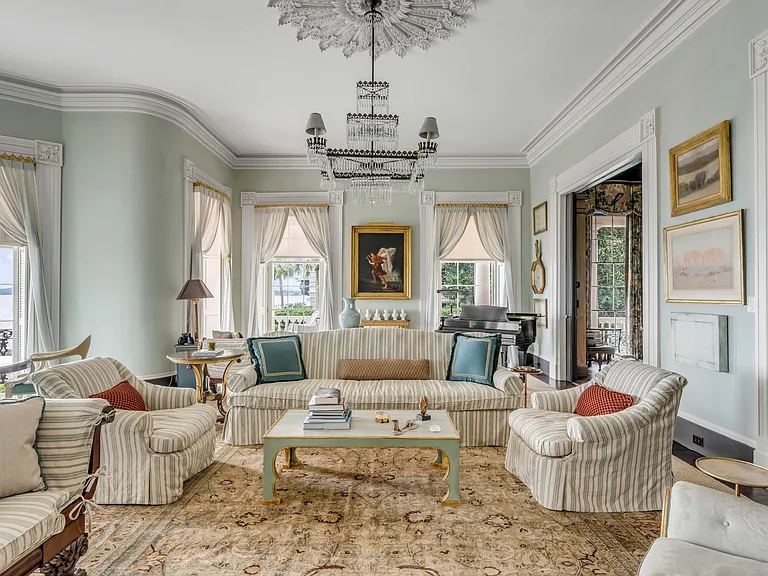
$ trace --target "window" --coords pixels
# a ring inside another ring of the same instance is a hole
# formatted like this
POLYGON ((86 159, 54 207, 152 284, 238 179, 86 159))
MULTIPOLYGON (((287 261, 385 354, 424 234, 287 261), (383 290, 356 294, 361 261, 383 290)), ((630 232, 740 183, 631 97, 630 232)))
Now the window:
POLYGON ((289 215, 284 235, 276 254, 270 262, 268 268, 268 275, 272 280, 267 301, 267 330, 290 331, 316 322, 319 314, 319 296, 322 291, 324 260, 312 249, 295 217, 289 215))
POLYGON ((212 330, 221 330, 221 304, 222 266, 220 247, 220 235, 219 233, 210 250, 203 254, 202 273, 202 279, 205 284, 213 295, 213 298, 203 299, 200 304, 201 312, 201 334, 208 338, 212 337, 212 330))
POLYGON ((626 344, 626 301, 627 297, 626 286, 626 255, 627 251, 626 232, 626 216, 614 216, 594 215, 592 222, 592 249, 591 294, 590 329, 602 331, 604 342, 615 347, 619 352, 623 352, 626 344))
POLYGON ((455 292, 442 294, 441 316, 457 315, 465 305, 496 305, 504 300, 502 294, 503 264, 499 264, 492 260, 483 247, 477 232, 474 217, 471 217, 464 234, 455 248, 441 263, 441 289, 457 291, 455 292))
POLYGON ((26 249, 23 247, 0 245, 0 364, 8 364, 22 360, 24 356, 26 301, 26 249))

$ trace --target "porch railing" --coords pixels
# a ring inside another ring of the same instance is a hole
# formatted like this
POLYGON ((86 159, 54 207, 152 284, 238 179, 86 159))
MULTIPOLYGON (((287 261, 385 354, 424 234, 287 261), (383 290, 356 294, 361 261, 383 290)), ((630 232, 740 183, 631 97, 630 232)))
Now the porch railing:
POLYGON ((0 356, 8 356, 12 354, 12 343, 13 329, 0 329, 0 356))

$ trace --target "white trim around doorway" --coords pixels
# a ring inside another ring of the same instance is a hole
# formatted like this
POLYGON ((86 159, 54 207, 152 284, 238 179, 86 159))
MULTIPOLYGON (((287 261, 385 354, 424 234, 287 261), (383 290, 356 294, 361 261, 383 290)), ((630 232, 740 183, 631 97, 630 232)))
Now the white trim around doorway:
POLYGON ((569 260, 566 233, 566 195, 581 191, 626 167, 642 162, 643 236, 643 283, 644 297, 643 324, 643 354, 645 363, 655 366, 659 366, 659 348, 658 325, 659 312, 658 195, 658 176, 656 114, 654 110, 647 114, 636 124, 620 135, 567 170, 552 178, 550 182, 550 197, 553 221, 551 240, 555 251, 550 273, 553 290, 552 299, 551 360, 550 375, 559 380, 565 380, 567 376, 567 343, 566 339, 568 279, 565 263, 569 260))

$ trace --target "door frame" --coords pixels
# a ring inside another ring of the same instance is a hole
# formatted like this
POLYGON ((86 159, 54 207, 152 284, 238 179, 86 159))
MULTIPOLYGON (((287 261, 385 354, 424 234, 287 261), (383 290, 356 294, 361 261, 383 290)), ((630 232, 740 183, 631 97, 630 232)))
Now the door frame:
POLYGON ((567 222, 566 197, 570 194, 579 192, 621 170, 642 161, 643 243, 643 362, 653 366, 659 366, 659 341, 658 326, 660 301, 659 272, 658 172, 656 120, 655 108, 627 130, 567 170, 550 179, 550 203, 552 207, 554 255, 550 266, 553 290, 552 299, 553 303, 551 339, 552 361, 552 375, 559 380, 567 379, 567 304, 569 275, 567 271, 569 240, 565 232, 567 222))

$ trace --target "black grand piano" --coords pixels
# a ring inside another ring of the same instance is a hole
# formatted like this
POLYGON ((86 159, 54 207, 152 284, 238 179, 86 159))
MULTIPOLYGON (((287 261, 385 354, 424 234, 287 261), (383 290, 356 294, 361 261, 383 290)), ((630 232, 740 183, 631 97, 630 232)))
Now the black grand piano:
POLYGON ((517 349, 518 365, 531 365, 533 360, 527 356, 527 349, 536 341, 536 314, 514 313, 508 313, 505 307, 478 305, 467 305, 462 307, 460 316, 441 317, 438 332, 454 333, 459 332, 479 332, 501 334, 503 349, 503 363, 507 366, 511 365, 511 353, 517 349))

